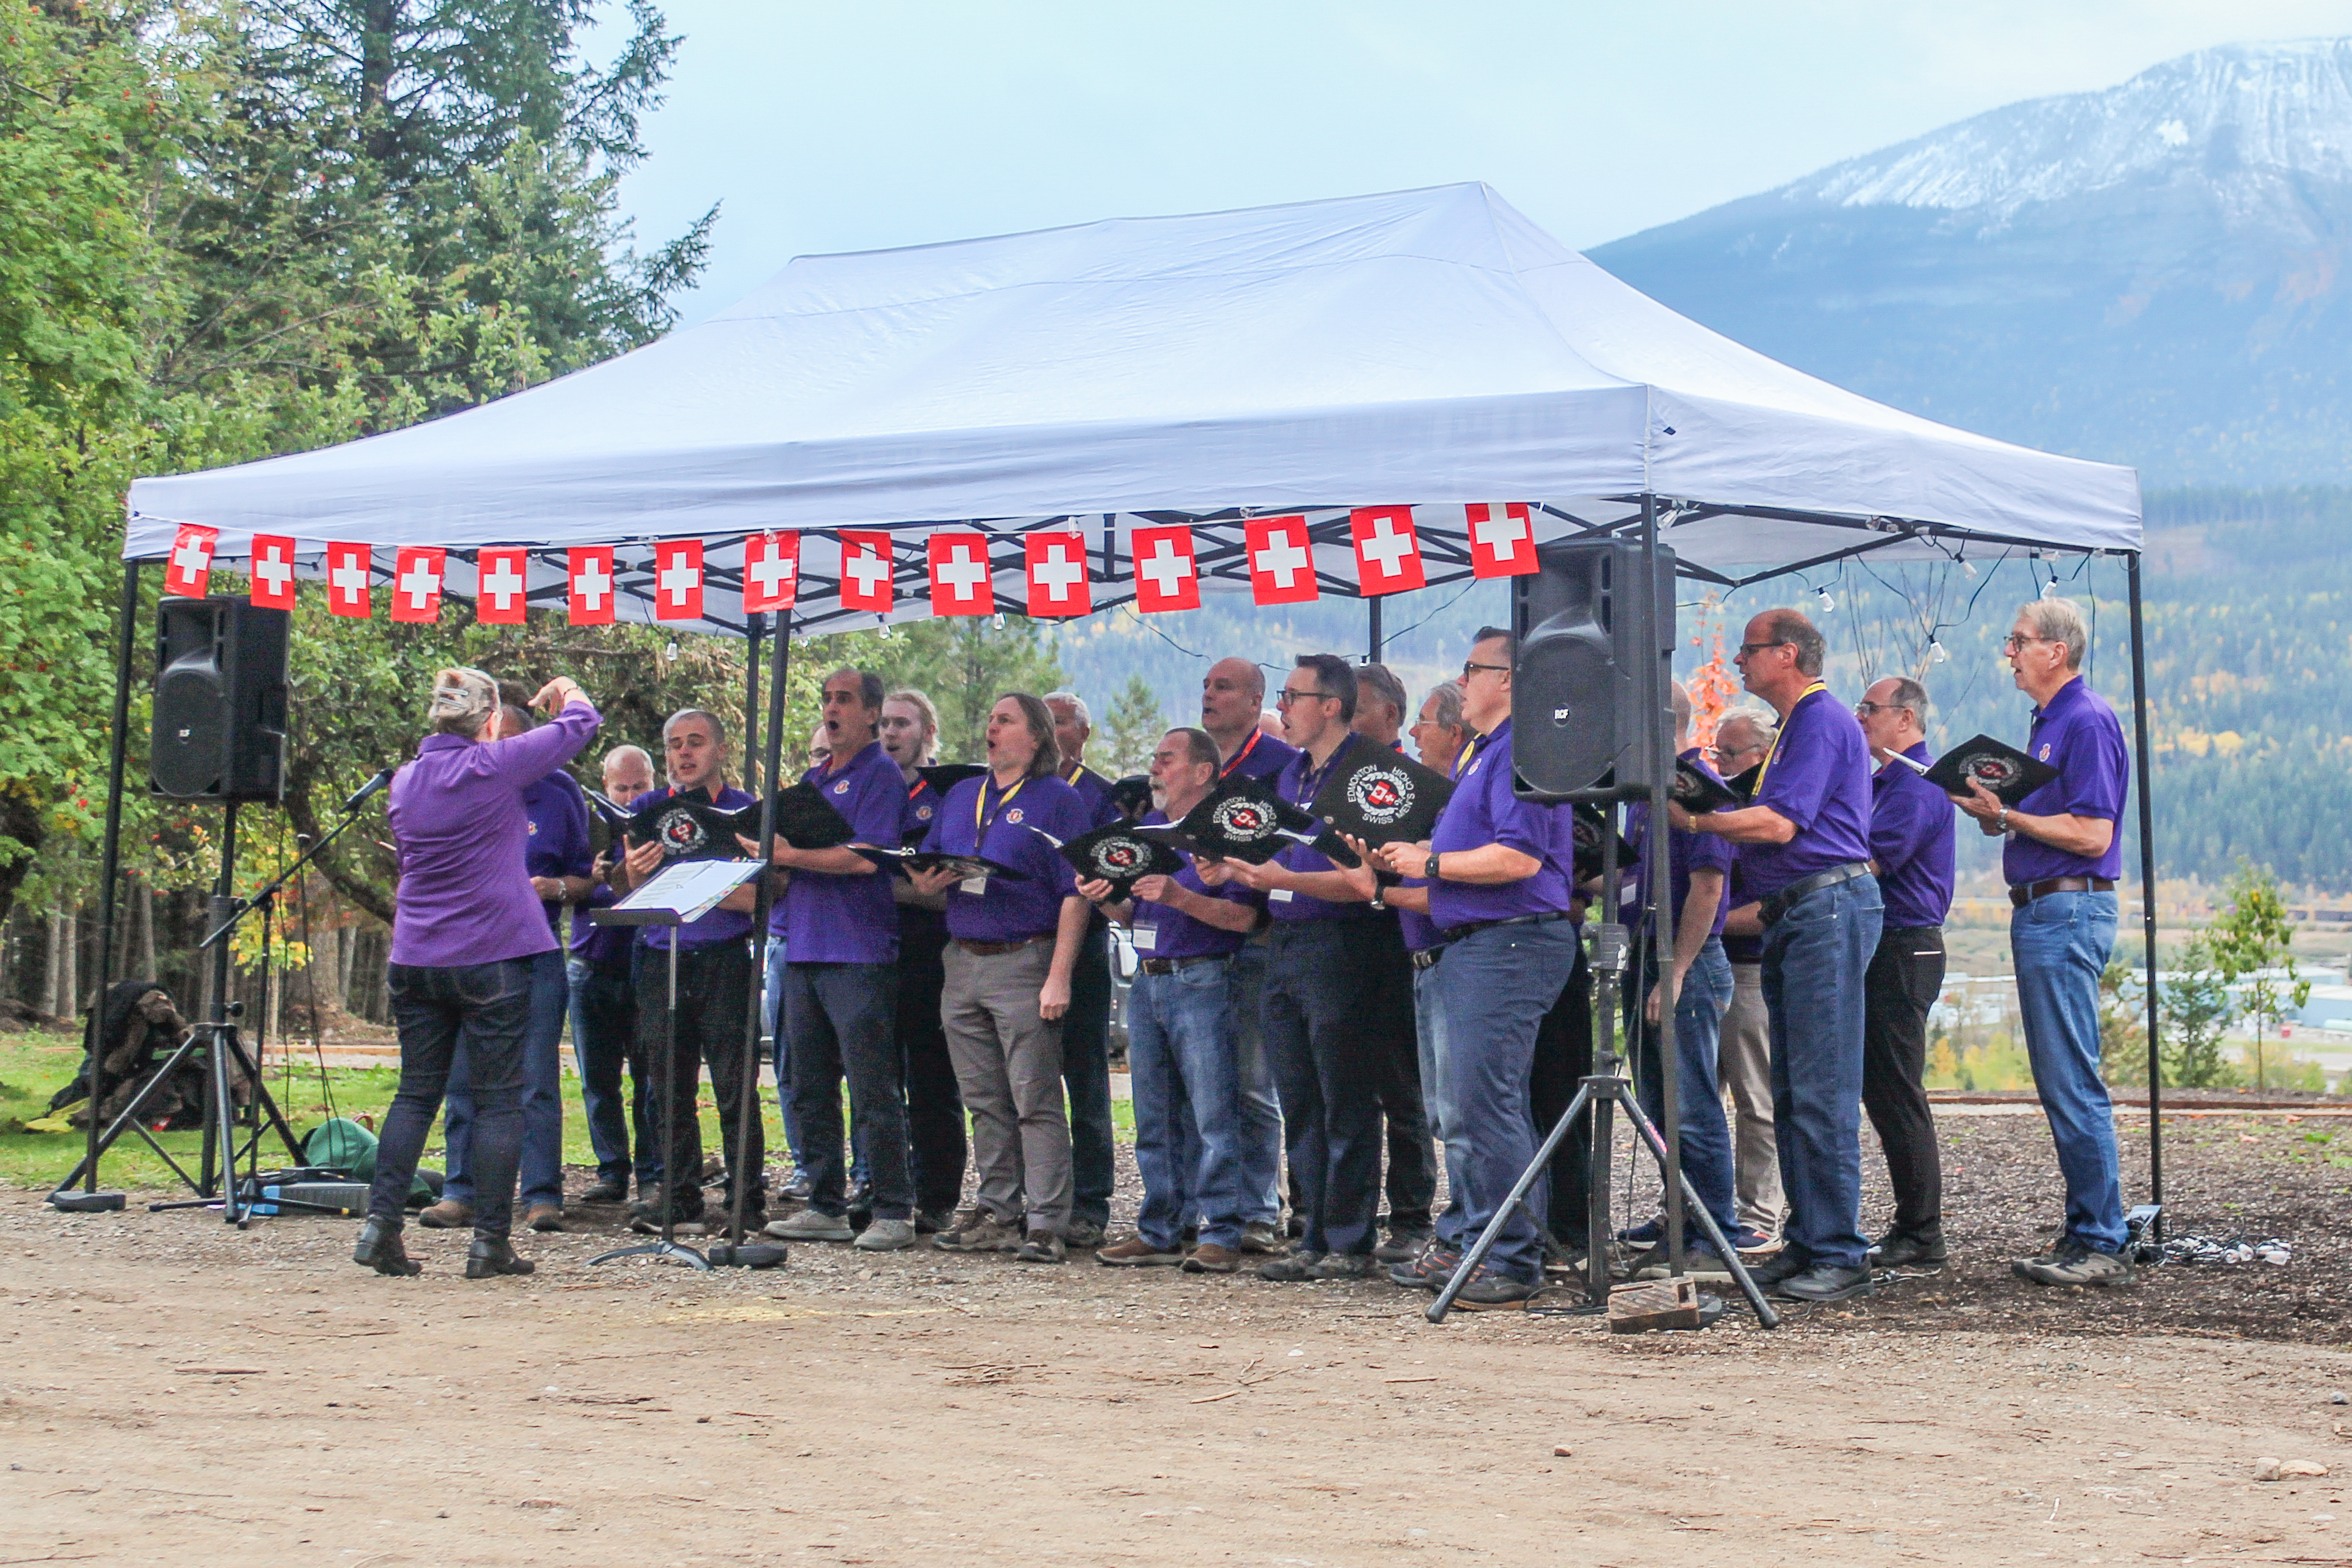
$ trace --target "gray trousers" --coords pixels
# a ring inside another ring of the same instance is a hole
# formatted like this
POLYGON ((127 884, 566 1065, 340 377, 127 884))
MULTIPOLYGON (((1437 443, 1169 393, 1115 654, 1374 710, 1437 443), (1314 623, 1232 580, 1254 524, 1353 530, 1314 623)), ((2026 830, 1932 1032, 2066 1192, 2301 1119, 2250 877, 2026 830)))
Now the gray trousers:
POLYGON ((1026 1208, 1025 1229, 1061 1231, 1071 1211, 1072 1153, 1064 1091, 1061 1025, 1039 1016, 1039 996, 1049 972, 1054 944, 1044 940, 1002 955, 976 956, 951 940, 945 949, 940 1015, 963 1103, 971 1118, 972 1157, 979 1176, 978 1201, 1000 1220, 1010 1223, 1026 1208))
POLYGON ((1760 963, 1733 964, 1734 997, 1721 1021, 1718 1054, 1718 1077, 1733 1103, 1737 1212, 1741 1226, 1769 1238, 1780 1235, 1787 1209, 1777 1151, 1769 1061, 1769 1029, 1762 989, 1760 963))

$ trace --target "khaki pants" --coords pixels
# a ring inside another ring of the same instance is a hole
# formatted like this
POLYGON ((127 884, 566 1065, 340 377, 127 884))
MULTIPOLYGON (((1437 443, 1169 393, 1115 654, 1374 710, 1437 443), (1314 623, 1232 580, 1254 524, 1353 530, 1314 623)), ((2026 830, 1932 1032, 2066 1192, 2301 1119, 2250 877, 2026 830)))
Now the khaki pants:
POLYGON ((1721 1019, 1717 1075, 1733 1105, 1737 1212, 1741 1226, 1769 1238, 1780 1236, 1787 1210, 1777 1152, 1769 1062, 1769 1029, 1761 984, 1761 963, 1734 963, 1734 999, 1721 1019))
POLYGON ((1061 1025, 1040 1018, 1039 997, 1050 968, 1053 942, 1034 942, 1011 953, 980 956, 950 940, 945 951, 940 1015, 963 1103, 971 1121, 971 1146, 980 1203, 1003 1222, 1011 1223, 1026 1209, 1025 1229, 1060 1232, 1069 1219, 1073 1156, 1064 1092, 1061 1025))

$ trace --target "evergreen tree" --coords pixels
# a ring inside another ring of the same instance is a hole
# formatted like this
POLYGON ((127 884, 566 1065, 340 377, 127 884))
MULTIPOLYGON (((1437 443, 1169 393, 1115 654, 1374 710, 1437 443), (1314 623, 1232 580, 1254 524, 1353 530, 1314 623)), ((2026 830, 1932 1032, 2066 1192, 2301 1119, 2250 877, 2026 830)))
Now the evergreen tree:
MULTIPOLYGON (((940 617, 895 628, 873 656, 873 664, 889 687, 911 687, 929 695, 940 714, 940 761, 978 762, 985 759, 985 720, 998 698, 1010 691, 1041 695, 1066 684, 1056 641, 1045 633, 1037 622, 1009 613, 1000 618, 978 616, 940 617)), ((828 669, 850 662, 838 653, 815 653, 828 669)))
POLYGON ((1144 772, 1159 741, 1170 727, 1150 685, 1139 672, 1132 674, 1106 715, 1094 744, 1101 755, 1095 766, 1108 778, 1144 772))

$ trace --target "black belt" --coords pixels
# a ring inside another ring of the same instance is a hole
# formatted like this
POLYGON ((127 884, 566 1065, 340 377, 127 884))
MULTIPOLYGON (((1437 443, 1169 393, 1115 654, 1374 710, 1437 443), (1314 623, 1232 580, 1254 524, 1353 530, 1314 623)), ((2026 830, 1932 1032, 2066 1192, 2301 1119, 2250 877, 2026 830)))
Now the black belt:
POLYGON ((1768 926, 1778 922, 1796 902, 1813 892, 1839 884, 1869 873, 1869 862, 1853 861, 1800 879, 1760 902, 1759 919, 1768 926))
POLYGON ((2008 891, 2012 906, 2021 908, 2040 898, 2059 893, 2071 892, 2109 892, 2116 886, 2114 879, 2104 877, 2059 876, 2027 883, 2012 884, 2008 891))
POLYGON ((1202 964, 1229 962, 1230 955, 1203 955, 1167 958, 1147 957, 1139 959, 1140 973, 1154 975, 1168 975, 1188 967, 1202 964))
POLYGON ((1441 934, 1449 945, 1474 932, 1497 926, 1547 923, 1570 918, 1566 911, 1557 911, 1471 922, 1445 928, 1441 934))
POLYGON ((1415 970, 1424 970, 1433 967, 1442 957, 1444 950, 1443 946, 1411 951, 1409 956, 1415 970))

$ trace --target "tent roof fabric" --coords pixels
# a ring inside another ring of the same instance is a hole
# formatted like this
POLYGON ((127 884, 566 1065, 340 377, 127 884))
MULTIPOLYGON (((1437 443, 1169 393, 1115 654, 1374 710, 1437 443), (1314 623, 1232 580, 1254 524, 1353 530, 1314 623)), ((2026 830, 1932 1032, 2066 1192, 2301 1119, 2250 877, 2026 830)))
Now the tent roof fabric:
MULTIPOLYGON (((244 559, 253 532, 295 537, 308 563, 326 543, 563 546, 880 526, 911 539, 948 520, 1007 531, 1076 516, 1086 526, 1365 506, 1542 500, 1581 517, 1593 498, 1655 495, 1685 505, 1677 551, 1717 571, 1810 559, 1852 544, 1851 528, 1874 525, 1899 553, 1953 553, 1921 533, 2076 550, 2137 550, 2140 497, 2133 471, 2008 445, 1897 412, 1793 371, 1681 318, 1559 244, 1480 183, 1235 212, 1139 219, 885 252, 802 257, 735 308, 633 352, 487 405, 345 445, 133 485, 125 557, 159 557, 182 522, 218 528, 218 559, 244 559)), ((803 612, 826 565, 814 551, 804 559, 803 612)))

